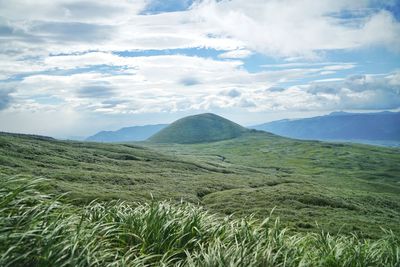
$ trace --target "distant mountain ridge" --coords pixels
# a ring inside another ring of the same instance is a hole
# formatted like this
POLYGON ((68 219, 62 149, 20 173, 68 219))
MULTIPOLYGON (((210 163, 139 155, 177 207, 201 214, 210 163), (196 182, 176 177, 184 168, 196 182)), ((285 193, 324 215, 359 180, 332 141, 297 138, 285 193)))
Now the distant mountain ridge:
POLYGON ((120 142, 137 141, 141 141, 145 140, 154 134, 166 127, 169 124, 159 124, 155 125, 147 125, 141 126, 125 127, 120 129, 116 131, 102 131, 90 137, 86 138, 86 141, 105 142, 120 142))
POLYGON ((206 113, 197 115, 185 117, 174 122, 159 132, 149 138, 148 141, 156 143, 176 143, 183 144, 198 143, 211 142, 235 138, 240 136, 244 133, 250 131, 249 129, 217 115, 210 113, 206 113))
POLYGON ((375 113, 359 113, 333 112, 328 115, 302 119, 286 120, 275 121, 250 127, 254 129, 267 131, 279 135, 292 138, 303 139, 353 141, 351 140, 386 141, 400 141, 400 112, 386 112, 375 113))

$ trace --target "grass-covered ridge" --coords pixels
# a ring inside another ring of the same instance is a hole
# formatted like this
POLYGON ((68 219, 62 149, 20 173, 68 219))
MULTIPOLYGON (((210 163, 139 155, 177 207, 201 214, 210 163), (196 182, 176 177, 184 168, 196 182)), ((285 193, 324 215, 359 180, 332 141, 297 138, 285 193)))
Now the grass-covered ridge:
POLYGON ((324 232, 300 234, 293 234, 281 227, 278 220, 273 221, 268 218, 262 221, 249 217, 240 219, 221 218, 211 215, 199 207, 189 204, 171 204, 163 202, 132 206, 123 202, 113 202, 105 203, 93 202, 83 207, 78 207, 63 203, 40 192, 40 180, 17 177, 3 177, 0 182, 0 266, 182 266, 398 266, 400 262, 400 237, 390 232, 383 232, 379 240, 368 240, 360 239, 356 236, 333 236, 324 232))
POLYGON ((221 216, 232 215, 237 219, 252 214, 261 220, 269 215, 271 210, 275 207, 274 217, 279 215, 283 224, 298 232, 319 232, 316 221, 320 228, 333 234, 349 234, 354 233, 367 238, 380 238, 382 227, 400 235, 400 150, 368 146, 292 140, 264 133, 246 133, 238 138, 210 143, 183 145, 141 143, 123 144, 108 144, 62 141, 40 137, 9 134, 0 134, 0 176, 8 177, 21 174, 47 178, 45 191, 57 195, 69 192, 65 200, 79 206, 97 199, 102 201, 121 200, 132 202, 150 202, 152 196, 156 201, 168 200, 173 203, 182 201, 199 204, 211 213, 221 216))
POLYGON ((203 114, 190 116, 177 120, 148 139, 150 142, 159 143, 174 143, 183 144, 198 143, 211 142, 234 138, 241 135, 249 130, 235 123, 217 115, 210 113, 203 114))

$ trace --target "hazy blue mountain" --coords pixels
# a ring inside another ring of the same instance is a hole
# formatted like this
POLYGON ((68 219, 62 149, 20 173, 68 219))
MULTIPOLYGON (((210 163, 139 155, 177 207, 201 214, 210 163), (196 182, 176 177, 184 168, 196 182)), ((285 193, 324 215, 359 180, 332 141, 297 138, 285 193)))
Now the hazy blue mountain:
POLYGON ((301 139, 330 140, 351 141, 366 143, 375 143, 372 141, 400 141, 400 112, 359 113, 334 112, 328 115, 304 119, 286 120, 275 121, 251 127, 252 128, 266 131, 283 136, 301 139))
POLYGON ((105 142, 116 142, 137 141, 141 141, 145 140, 151 136, 158 132, 167 126, 167 124, 158 124, 156 125, 152 125, 138 126, 128 127, 122 128, 116 131, 102 131, 90 137, 86 138, 86 141, 105 142))

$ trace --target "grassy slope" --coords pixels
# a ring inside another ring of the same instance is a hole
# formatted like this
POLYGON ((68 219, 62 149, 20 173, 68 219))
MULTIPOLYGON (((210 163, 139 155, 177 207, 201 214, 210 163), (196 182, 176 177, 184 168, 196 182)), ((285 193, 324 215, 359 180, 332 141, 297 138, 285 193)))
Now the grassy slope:
POLYGON ((219 218, 209 214, 200 208, 189 204, 172 205, 165 202, 134 206, 121 202, 98 203, 93 202, 83 207, 78 207, 59 202, 39 191, 41 182, 37 180, 8 177, 7 181, 0 178, 0 266, 6 267, 19 266, 72 266, 76 267, 97 266, 182 266, 195 267, 235 266, 239 267, 260 266, 400 266, 400 237, 392 232, 385 232, 378 240, 369 240, 361 239, 356 236, 331 235, 323 232, 300 234, 293 234, 282 228, 278 220, 272 221, 268 218, 261 222, 250 218, 219 218))
POLYGON ((243 179, 247 180, 248 186, 212 193, 203 197, 202 203, 211 209, 229 214, 233 212, 241 214, 256 213, 264 217, 272 207, 277 207, 275 214, 279 215, 283 221, 289 221, 295 226, 305 229, 314 227, 316 221, 330 231, 335 232, 341 227, 343 232, 362 230, 365 233, 377 233, 380 226, 392 228, 399 232, 400 206, 400 150, 361 145, 341 144, 287 139, 261 133, 253 133, 239 138, 210 144, 157 146, 165 152, 189 156, 193 155, 206 161, 217 161, 221 155, 225 158, 223 165, 236 172, 243 172, 243 179))
POLYGON ((177 143, 181 144, 200 143, 229 139, 237 137, 249 130, 237 124, 222 117, 209 113, 197 115, 189 116, 176 121, 151 137, 148 140, 155 143, 177 143))
POLYGON ((123 199, 137 201, 145 201, 150 199, 152 194, 155 199, 186 200, 192 202, 199 202, 213 212, 241 215, 253 213, 260 217, 266 217, 272 208, 277 207, 274 214, 281 217, 283 222, 300 230, 316 230, 315 220, 327 231, 336 232, 342 226, 341 232, 362 232, 367 236, 377 237, 381 234, 380 227, 393 229, 396 233, 400 233, 398 222, 400 218, 400 150, 360 145, 348 145, 286 139, 263 133, 251 133, 236 139, 206 144, 186 145, 165 145, 142 143, 145 147, 134 144, 98 144, 34 139, 30 137, 0 134, 0 173, 6 176, 21 173, 50 178, 52 182, 48 190, 55 192, 71 192, 69 197, 78 202, 86 202, 95 198, 104 199, 123 199))

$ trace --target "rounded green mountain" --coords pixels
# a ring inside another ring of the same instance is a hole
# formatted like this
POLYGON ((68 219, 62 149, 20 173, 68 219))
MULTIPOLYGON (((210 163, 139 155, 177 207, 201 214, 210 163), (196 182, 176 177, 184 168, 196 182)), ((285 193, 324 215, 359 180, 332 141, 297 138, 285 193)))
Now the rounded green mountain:
POLYGON ((149 138, 148 141, 156 143, 174 143, 183 144, 200 143, 211 142, 234 138, 241 136, 244 133, 249 131, 249 129, 217 115, 210 113, 196 115, 185 117, 174 122, 159 132, 149 138))

